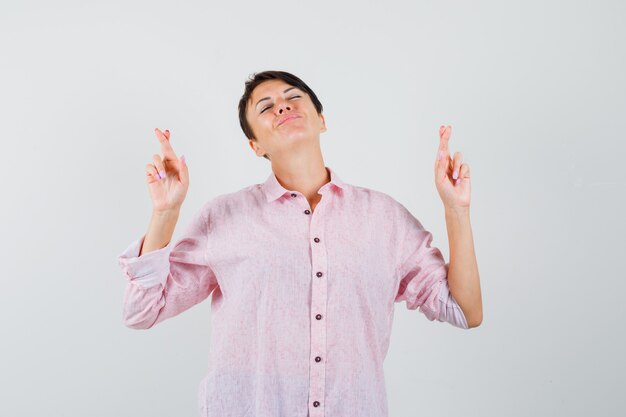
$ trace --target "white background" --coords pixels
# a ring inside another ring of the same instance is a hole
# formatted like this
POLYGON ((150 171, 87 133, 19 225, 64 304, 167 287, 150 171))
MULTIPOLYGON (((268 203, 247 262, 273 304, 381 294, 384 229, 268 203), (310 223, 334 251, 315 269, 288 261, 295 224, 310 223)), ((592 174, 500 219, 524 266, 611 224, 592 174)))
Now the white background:
POLYGON ((153 128, 170 129, 173 148, 188 159, 191 183, 176 231, 210 198, 266 180, 271 163, 254 155, 240 129, 236 107, 248 75, 265 70, 284 70, 301 77, 323 102, 328 131, 320 135, 325 162, 346 182, 386 192, 403 204, 434 234, 433 244, 449 257, 443 206, 436 191, 433 173, 440 124, 452 124, 451 152, 461 151, 472 175, 471 218, 482 288, 484 319, 482 326, 466 331, 434 321, 397 303, 390 349, 385 364, 390 416, 565 416, 616 415, 625 408, 624 246, 626 65, 626 7, 622 1, 525 1, 249 2, 3 1, 0 6, 0 95, 2 264, 0 368, 0 416, 197 416, 197 386, 204 375, 208 358, 210 299, 147 331, 133 330, 122 325, 122 297, 126 282, 117 263, 117 254, 146 231, 152 210, 143 169, 160 150, 153 128))

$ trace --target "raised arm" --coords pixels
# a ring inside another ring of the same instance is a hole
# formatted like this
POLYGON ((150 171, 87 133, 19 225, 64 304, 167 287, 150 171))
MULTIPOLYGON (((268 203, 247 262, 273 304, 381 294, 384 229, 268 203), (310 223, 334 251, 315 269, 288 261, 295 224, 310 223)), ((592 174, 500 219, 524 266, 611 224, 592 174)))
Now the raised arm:
POLYGON ((207 260, 207 244, 210 216, 207 203, 195 216, 176 243, 171 242, 181 207, 188 189, 189 181, 188 169, 183 157, 177 158, 170 143, 169 131, 154 130, 161 146, 162 156, 157 154, 153 155, 153 163, 146 166, 147 182, 153 205, 153 212, 147 233, 130 244, 118 257, 118 262, 128 282, 124 296, 123 317, 124 324, 131 328, 146 329, 167 318, 178 314, 205 299, 217 286, 217 279, 207 260))

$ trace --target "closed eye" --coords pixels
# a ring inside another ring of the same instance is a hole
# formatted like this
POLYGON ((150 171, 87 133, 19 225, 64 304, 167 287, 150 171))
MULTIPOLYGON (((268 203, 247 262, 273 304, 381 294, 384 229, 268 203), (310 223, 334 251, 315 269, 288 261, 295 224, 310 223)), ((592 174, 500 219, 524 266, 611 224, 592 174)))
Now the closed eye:
MULTIPOLYGON (((263 110, 259 113, 263 113, 266 110, 272 107, 272 105, 270 105, 263 108, 263 110)), ((295 96, 290 97, 290 99, 296 98, 296 97, 300 98, 302 96, 298 95, 293 95, 295 96)))

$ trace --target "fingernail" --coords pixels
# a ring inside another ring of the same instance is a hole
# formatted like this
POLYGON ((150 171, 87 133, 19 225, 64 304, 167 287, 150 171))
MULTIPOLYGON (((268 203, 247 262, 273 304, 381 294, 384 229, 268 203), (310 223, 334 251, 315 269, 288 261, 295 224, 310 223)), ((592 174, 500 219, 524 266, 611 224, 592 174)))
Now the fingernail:
POLYGON ((165 178, 166 177, 166 173, 163 171, 159 171, 159 175, 161 179, 165 178))
POLYGON ((453 174, 453 178, 456 179, 458 178, 458 171, 455 170, 453 174))
POLYGON ((166 129, 165 132, 169 133, 169 130, 166 129))

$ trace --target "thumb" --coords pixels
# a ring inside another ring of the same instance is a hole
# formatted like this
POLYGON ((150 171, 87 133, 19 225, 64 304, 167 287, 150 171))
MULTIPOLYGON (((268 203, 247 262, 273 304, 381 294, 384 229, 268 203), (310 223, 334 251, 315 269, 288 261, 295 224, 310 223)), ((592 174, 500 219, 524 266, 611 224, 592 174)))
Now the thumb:
POLYGON ((182 156, 179 158, 180 164, 181 162, 181 167, 179 171, 179 177, 181 182, 186 186, 189 184, 189 176, 188 169, 184 155, 180 155, 182 156))

